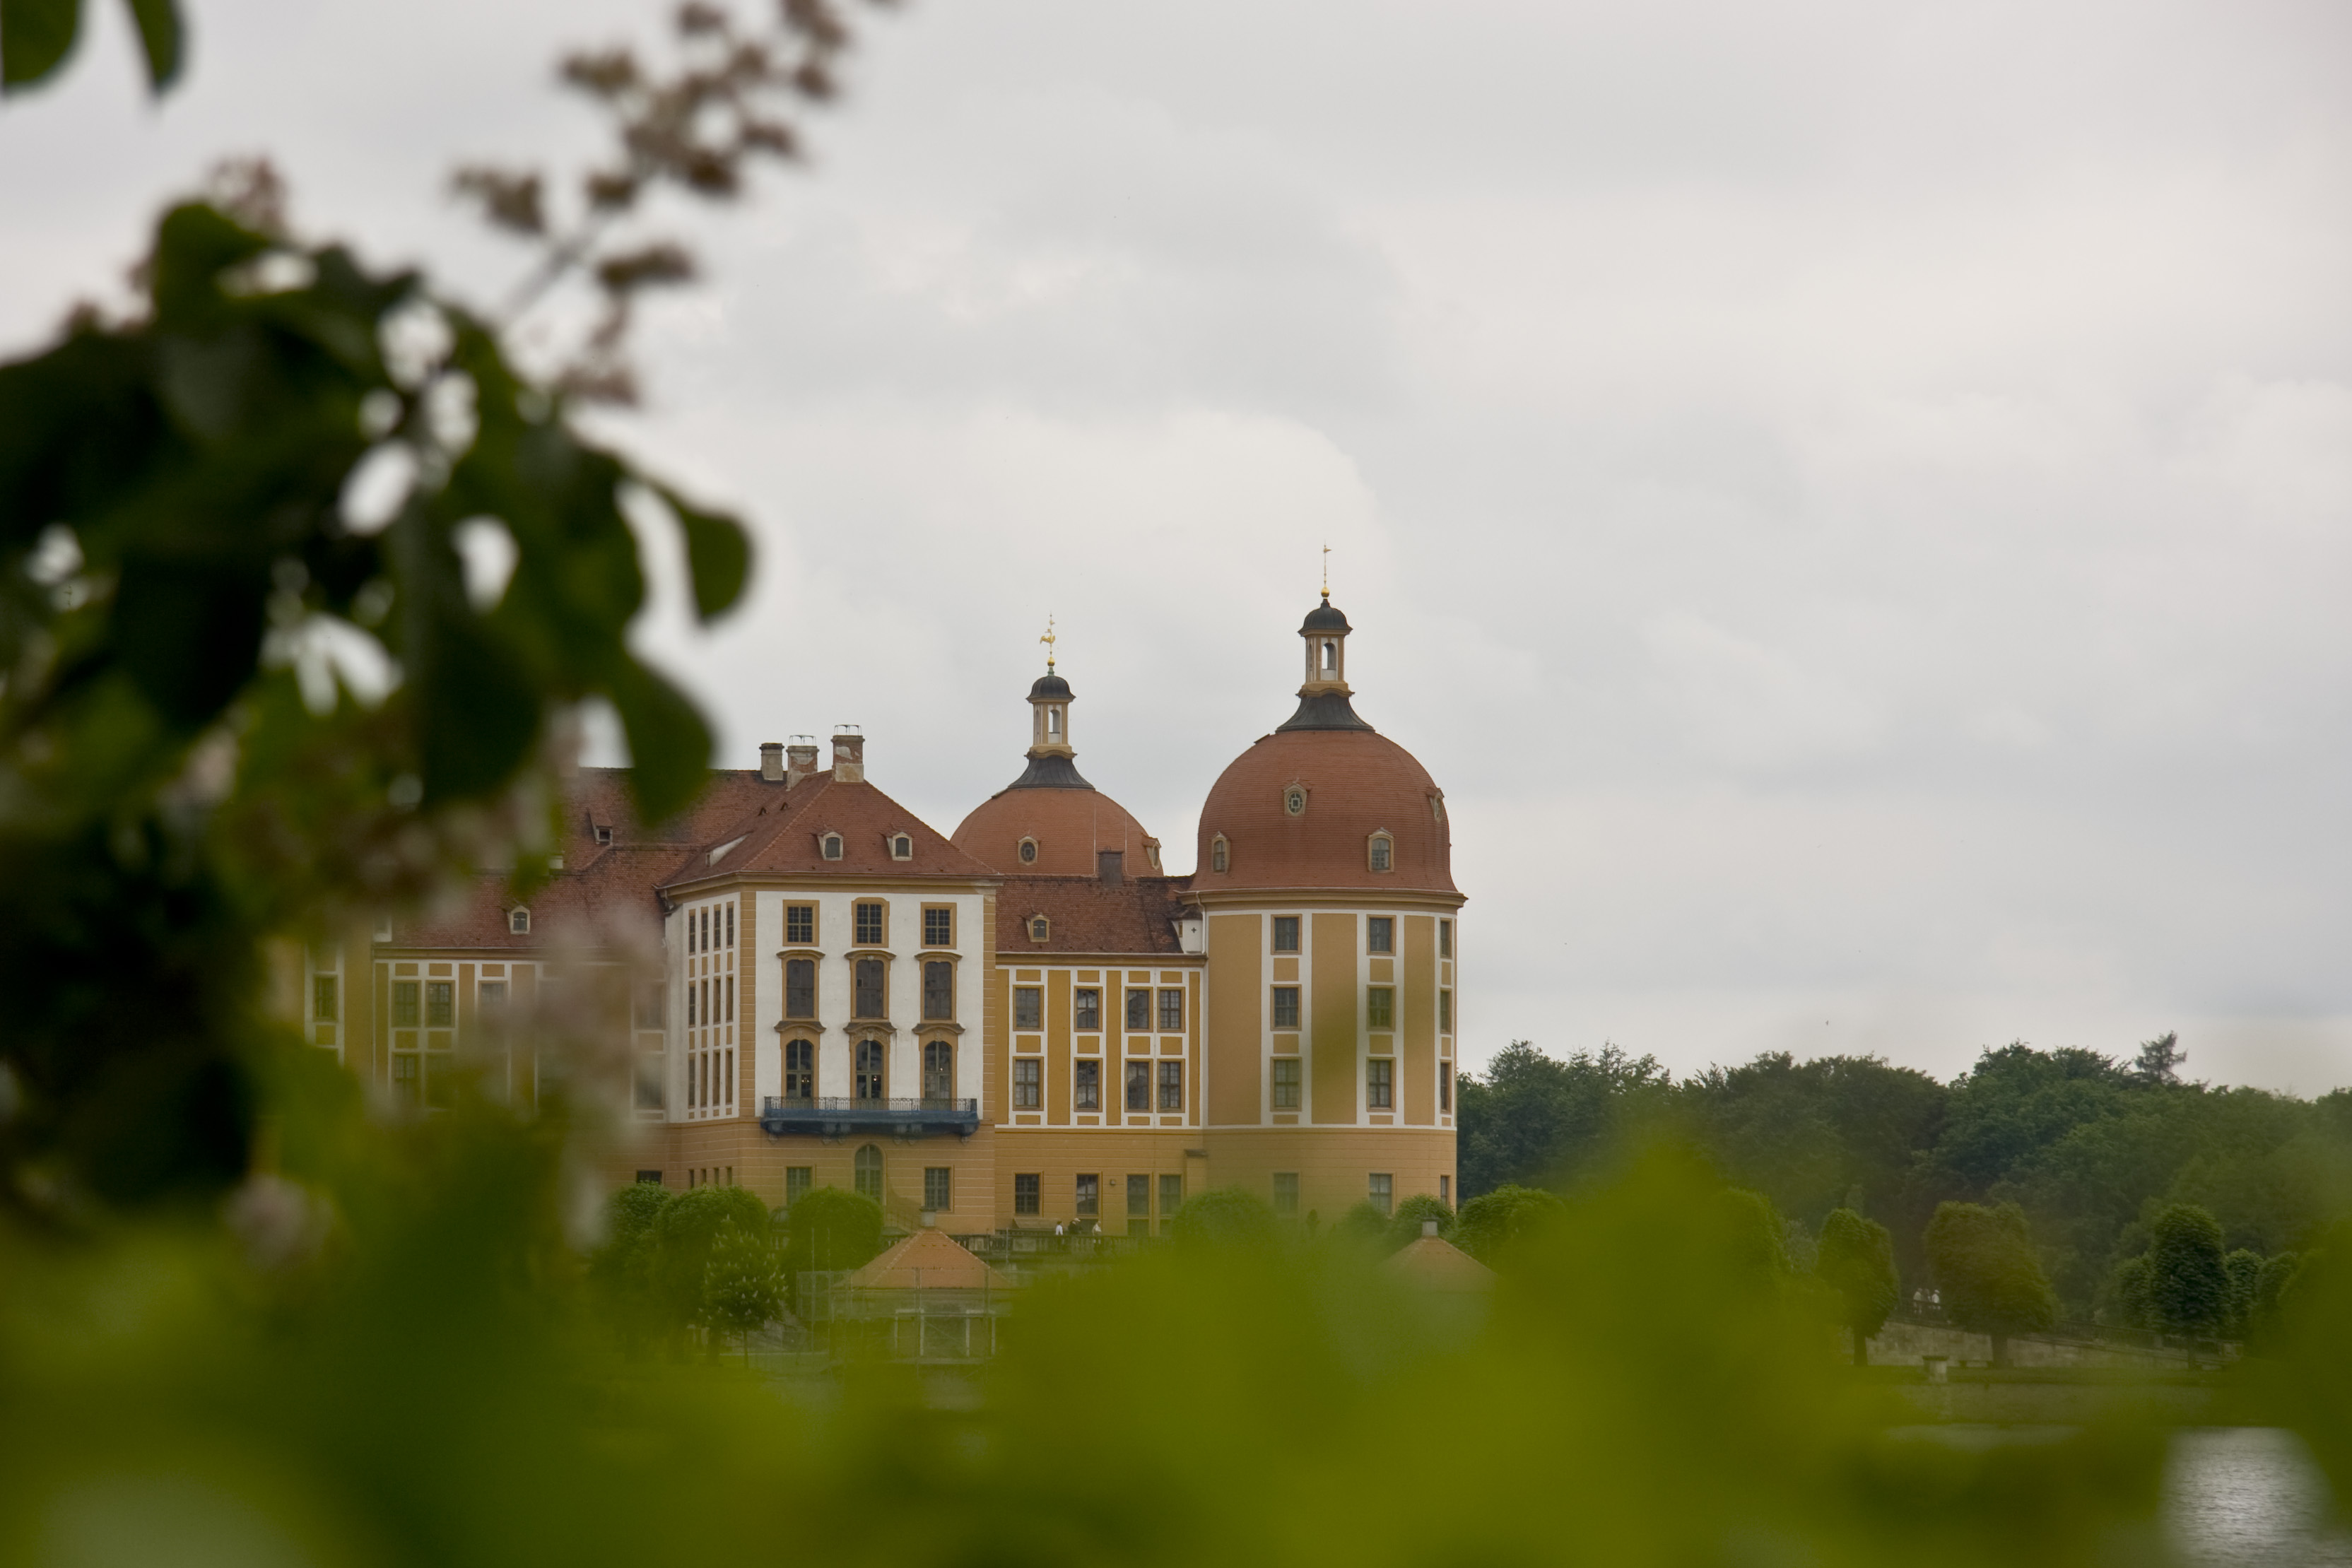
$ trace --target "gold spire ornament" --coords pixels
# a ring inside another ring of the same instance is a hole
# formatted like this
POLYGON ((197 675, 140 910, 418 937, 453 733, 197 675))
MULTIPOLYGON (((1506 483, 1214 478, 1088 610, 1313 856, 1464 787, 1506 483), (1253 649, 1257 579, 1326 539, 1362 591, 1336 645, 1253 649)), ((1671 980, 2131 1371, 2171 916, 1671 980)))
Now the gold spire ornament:
POLYGON ((1055 645, 1057 639, 1055 629, 1054 617, 1049 613, 1047 632, 1038 641, 1048 648, 1048 673, 1052 674, 1055 669, 1055 645))
POLYGON ((1329 596, 1328 559, 1332 549, 1327 543, 1322 549, 1322 581, 1321 595, 1323 600, 1328 602, 1329 596))

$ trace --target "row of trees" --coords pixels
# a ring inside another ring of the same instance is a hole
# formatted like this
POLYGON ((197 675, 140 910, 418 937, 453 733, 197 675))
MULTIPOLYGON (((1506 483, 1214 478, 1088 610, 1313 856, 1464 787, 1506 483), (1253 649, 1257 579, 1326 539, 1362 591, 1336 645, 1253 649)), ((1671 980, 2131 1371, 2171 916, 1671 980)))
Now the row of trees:
POLYGON ((1515 1185, 1562 1192, 1616 1164, 1626 1146, 1664 1138, 1698 1149, 1731 1184, 1760 1193, 1811 1238, 1841 1207, 1885 1225, 1900 1281, 1929 1283, 1928 1229, 1945 1205, 2015 1206, 2026 1220, 2037 1257, 2063 1313, 2137 1322, 2119 1270, 2151 1249, 2158 1218, 2178 1205, 2203 1209, 2221 1228, 2225 1257, 2242 1249, 2259 1260, 2306 1249, 2334 1216, 2352 1209, 2352 1090, 2312 1100, 2266 1091, 2182 1082, 2179 1042, 2168 1034, 2123 1061, 2079 1049, 2041 1051, 2019 1042, 1982 1053, 1970 1071, 1949 1082, 1874 1058, 1828 1057, 1801 1062, 1786 1051, 1677 1080, 1654 1061, 1610 1048, 1556 1060, 1518 1040, 1460 1085, 1460 1174, 1465 1196, 1515 1185))

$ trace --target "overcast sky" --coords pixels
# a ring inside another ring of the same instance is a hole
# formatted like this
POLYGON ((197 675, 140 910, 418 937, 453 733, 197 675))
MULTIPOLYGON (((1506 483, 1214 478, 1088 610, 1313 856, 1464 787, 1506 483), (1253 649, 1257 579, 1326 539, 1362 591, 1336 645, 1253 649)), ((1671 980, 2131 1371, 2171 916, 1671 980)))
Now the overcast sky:
MULTIPOLYGON (((1771 1049, 1873 1052, 1947 1075, 2011 1038, 2116 1052, 2178 1028, 2197 1076, 2319 1091, 2352 1081, 2352 24, 2336 0, 1595 5, 930 0, 867 24, 846 103, 815 125, 816 159, 738 210, 690 218, 713 281, 649 319, 649 408, 624 439, 754 524, 761 556, 751 605, 713 636, 659 617, 643 637, 718 713, 733 765, 765 739, 862 722, 874 779, 943 831, 1019 771, 1045 616, 1057 616, 1082 769, 1192 865, 1197 806, 1223 766, 1291 709, 1297 640, 1327 540, 1362 715, 1425 761, 1453 805, 1472 1058, 1523 1037, 1557 1054, 1612 1041, 1685 1071, 1771 1049)), ((292 177, 299 220, 489 294, 520 259, 473 235, 440 194, 455 160, 572 156, 593 126, 547 84, 558 47, 651 31, 653 5, 187 0, 196 29, 191 79, 159 110, 140 100, 126 37, 106 7, 62 87, 0 110, 0 349, 17 352, 131 260, 157 203, 223 153, 268 149, 292 177)))

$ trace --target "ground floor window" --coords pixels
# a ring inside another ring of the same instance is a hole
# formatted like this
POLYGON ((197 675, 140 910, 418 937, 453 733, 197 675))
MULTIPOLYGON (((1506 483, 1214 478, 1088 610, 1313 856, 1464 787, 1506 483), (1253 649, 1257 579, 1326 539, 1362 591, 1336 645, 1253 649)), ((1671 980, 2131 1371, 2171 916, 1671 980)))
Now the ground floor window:
POLYGON ((1081 1217, 1094 1217, 1099 1214, 1099 1176, 1095 1174, 1080 1174, 1076 1176, 1076 1214, 1081 1217))
POLYGON ((1160 1219, 1163 1234, 1168 1222, 1184 1204, 1184 1177, 1180 1174, 1161 1175, 1159 1179, 1160 1219))
POLYGON ((1148 1175, 1129 1175, 1126 1180, 1126 1205, 1128 1235, 1139 1236, 1148 1234, 1150 1226, 1150 1178, 1148 1175))
POLYGON ((1017 1215, 1035 1216, 1040 1212, 1042 1177, 1037 1174, 1016 1174, 1013 1178, 1013 1212, 1017 1215))
POLYGON ((1369 1179, 1369 1201, 1384 1216, 1393 1214, 1393 1178, 1391 1173, 1370 1173, 1369 1179))
POLYGON ((1299 1179, 1297 1173, 1274 1173, 1272 1176, 1272 1203, 1275 1213, 1279 1217, 1296 1217, 1298 1212, 1299 1179))
POLYGON ((855 1186, 857 1192, 879 1205, 884 1199, 884 1171, 882 1152, 877 1145, 868 1144, 858 1148, 854 1157, 855 1186))
POLYGON ((787 1168, 785 1175, 785 1205, 788 1209, 814 1186, 814 1172, 812 1166, 793 1166, 787 1168))
POLYGON ((927 1167, 924 1174, 924 1210, 935 1212, 945 1212, 951 1209, 951 1167, 927 1167))

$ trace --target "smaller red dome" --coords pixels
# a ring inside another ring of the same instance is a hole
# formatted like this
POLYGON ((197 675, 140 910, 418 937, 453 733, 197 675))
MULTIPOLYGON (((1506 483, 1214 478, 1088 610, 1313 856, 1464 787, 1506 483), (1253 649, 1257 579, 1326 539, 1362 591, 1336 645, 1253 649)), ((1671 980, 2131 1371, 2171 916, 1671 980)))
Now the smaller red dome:
POLYGON ((1098 852, 1121 851, 1124 875, 1143 876, 1160 873, 1148 857, 1145 830, 1119 804, 1092 788, 1015 788, 1001 791, 971 812, 951 836, 954 846, 999 872, 1010 875, 1096 876, 1099 870, 1098 852), (1036 845, 1036 859, 1024 862, 1020 849, 1024 840, 1036 845))
POLYGON ((1450 876, 1450 833, 1441 792, 1420 763, 1402 747, 1369 728, 1286 729, 1263 737, 1227 768, 1210 792, 1200 820, 1198 862, 1192 886, 1200 893, 1250 889, 1355 889, 1459 895, 1450 876), (1374 837, 1385 834, 1390 870, 1375 870, 1374 837), (1216 870, 1215 842, 1225 840, 1224 871, 1216 870))

